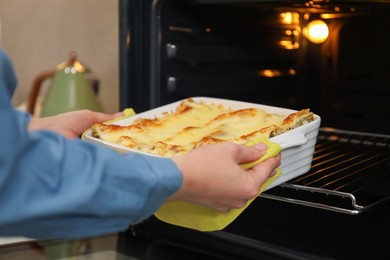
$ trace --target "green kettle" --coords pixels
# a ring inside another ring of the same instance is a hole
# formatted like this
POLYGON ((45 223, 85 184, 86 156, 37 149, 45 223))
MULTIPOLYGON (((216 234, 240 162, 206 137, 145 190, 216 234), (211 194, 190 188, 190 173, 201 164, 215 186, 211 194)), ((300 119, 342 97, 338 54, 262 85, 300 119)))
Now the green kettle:
POLYGON ((27 109, 30 114, 34 114, 36 102, 42 83, 47 79, 51 78, 52 80, 49 88, 43 98, 41 116, 44 117, 51 116, 66 112, 83 109, 87 109, 95 111, 102 112, 102 107, 97 97, 97 83, 98 81, 88 77, 90 73, 89 69, 78 61, 76 52, 71 52, 68 60, 57 65, 56 69, 44 71, 38 74, 35 78, 32 85, 27 105, 27 109))

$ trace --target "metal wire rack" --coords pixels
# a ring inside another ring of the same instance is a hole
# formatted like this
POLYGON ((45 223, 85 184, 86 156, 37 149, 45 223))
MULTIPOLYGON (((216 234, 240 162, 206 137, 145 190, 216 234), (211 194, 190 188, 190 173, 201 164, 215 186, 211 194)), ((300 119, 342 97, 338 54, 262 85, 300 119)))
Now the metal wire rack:
POLYGON ((309 172, 267 191, 260 195, 261 197, 309 206, 349 214, 358 214, 374 206, 390 199, 390 136, 385 135, 357 132, 326 128, 321 128, 318 137, 311 168, 309 172))

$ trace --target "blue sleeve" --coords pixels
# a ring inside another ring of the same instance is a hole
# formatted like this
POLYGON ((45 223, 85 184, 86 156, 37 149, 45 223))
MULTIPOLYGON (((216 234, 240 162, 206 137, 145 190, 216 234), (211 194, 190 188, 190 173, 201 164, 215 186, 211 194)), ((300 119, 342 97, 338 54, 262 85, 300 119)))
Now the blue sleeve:
POLYGON ((17 83, 8 58, 0 50, 0 236, 24 236, 34 238, 64 238, 68 239, 88 237, 117 232, 124 230, 131 224, 139 222, 153 214, 165 200, 169 196, 181 187, 182 175, 172 160, 135 154, 120 154, 107 148, 78 139, 68 139, 49 131, 28 132, 29 115, 14 109, 9 98, 16 86, 8 85, 17 83))

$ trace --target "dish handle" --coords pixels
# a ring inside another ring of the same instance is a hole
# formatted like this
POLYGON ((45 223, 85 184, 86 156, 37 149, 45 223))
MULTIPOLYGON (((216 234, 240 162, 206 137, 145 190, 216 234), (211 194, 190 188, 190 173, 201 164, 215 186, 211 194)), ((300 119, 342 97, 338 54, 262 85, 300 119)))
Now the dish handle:
POLYGON ((304 134, 301 134, 297 135, 285 136, 279 139, 276 137, 273 141, 277 143, 281 146, 282 150, 289 148, 306 144, 308 141, 305 136, 304 134))

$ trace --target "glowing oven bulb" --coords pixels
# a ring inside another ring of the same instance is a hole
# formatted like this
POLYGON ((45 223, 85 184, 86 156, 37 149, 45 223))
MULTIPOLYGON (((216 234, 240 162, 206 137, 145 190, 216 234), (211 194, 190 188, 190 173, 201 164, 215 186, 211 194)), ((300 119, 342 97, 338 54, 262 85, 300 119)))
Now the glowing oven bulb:
POLYGON ((307 39, 312 42, 318 44, 325 42, 329 35, 329 30, 327 25, 324 21, 320 20, 313 20, 304 28, 303 32, 307 39))

